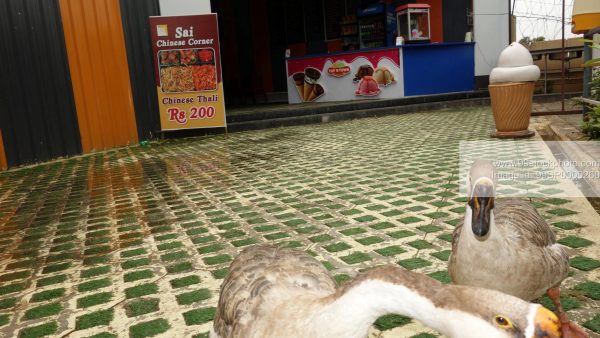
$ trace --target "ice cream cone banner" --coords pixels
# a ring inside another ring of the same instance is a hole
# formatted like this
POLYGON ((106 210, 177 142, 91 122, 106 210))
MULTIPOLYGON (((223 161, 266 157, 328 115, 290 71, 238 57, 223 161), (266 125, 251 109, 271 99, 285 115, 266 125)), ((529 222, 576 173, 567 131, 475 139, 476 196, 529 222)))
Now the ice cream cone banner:
POLYGON ((304 73, 297 73, 293 74, 293 79, 295 83, 296 88, 300 97, 304 100, 304 87, 305 77, 304 73))
POLYGON ((310 94, 307 100, 307 102, 311 102, 314 101, 320 97, 324 94, 324 88, 319 84, 315 84, 313 90, 310 94))
POLYGON ((314 89, 314 84, 305 82, 304 84, 303 99, 305 101, 309 101, 309 98, 314 89))

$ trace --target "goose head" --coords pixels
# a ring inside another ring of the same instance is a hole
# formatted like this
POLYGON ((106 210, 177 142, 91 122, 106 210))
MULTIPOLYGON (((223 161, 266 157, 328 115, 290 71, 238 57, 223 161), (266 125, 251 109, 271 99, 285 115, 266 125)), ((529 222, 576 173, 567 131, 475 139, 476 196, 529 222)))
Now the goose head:
POLYGON ((453 290, 456 297, 453 310, 441 311, 441 315, 451 317, 446 323, 446 327, 442 327, 438 330, 450 337, 473 338, 477 337, 498 338, 561 338, 561 325, 559 320, 553 312, 538 304, 533 304, 503 293, 486 289, 458 286, 453 290))
POLYGON ((467 191, 468 205, 471 217, 470 222, 473 234, 478 238, 483 239, 488 235, 493 219, 493 214, 495 195, 496 190, 495 169, 493 165, 490 161, 482 160, 476 160, 471 167, 467 181, 468 187, 467 191))

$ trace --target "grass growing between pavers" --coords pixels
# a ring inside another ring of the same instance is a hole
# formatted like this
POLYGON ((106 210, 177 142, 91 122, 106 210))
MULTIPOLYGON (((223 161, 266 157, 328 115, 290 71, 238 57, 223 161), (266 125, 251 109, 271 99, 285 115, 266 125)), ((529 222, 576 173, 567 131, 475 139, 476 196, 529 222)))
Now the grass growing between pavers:
POLYGON ((114 311, 111 307, 111 309, 101 310, 80 316, 76 318, 76 330, 81 330, 86 329, 97 326, 102 326, 109 325, 113 319, 114 315, 114 311))
POLYGON ((200 283, 201 280, 199 276, 195 275, 191 275, 189 276, 173 279, 169 282, 173 288, 180 288, 200 283))
POLYGON ((176 296, 176 299, 179 305, 188 305, 197 302, 205 300, 211 298, 211 292, 207 289, 199 289, 201 290, 197 290, 180 294, 176 296))
POLYGON ((63 308, 62 304, 58 302, 54 302, 56 303, 47 304, 35 307, 30 309, 25 312, 24 319, 27 320, 31 320, 58 314, 63 308))
POLYGON ((57 332, 58 326, 57 322, 53 322, 45 323, 40 325, 28 327, 23 329, 19 332, 19 338, 35 338, 48 336, 57 332))
POLYGON ((149 321, 140 323, 133 325, 129 328, 130 338, 138 338, 151 337, 159 334, 168 331, 171 327, 169 323, 166 319, 157 319, 149 321))
POLYGON ((183 313, 184 320, 186 325, 198 325, 206 323, 213 320, 214 316, 216 312, 216 308, 212 307, 203 308, 191 310, 183 313))
POLYGON ((150 298, 148 299, 143 299, 135 300, 130 302, 125 305, 126 315, 129 317, 139 316, 145 314, 158 311, 159 309, 159 299, 155 298, 150 298))

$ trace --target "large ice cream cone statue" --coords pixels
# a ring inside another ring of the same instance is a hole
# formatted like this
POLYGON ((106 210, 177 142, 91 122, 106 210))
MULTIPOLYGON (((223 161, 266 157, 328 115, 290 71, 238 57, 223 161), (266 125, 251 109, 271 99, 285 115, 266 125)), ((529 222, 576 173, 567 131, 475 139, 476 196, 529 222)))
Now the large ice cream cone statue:
POLYGON ((540 74, 539 68, 533 64, 533 60, 528 50, 519 43, 513 43, 501 52, 498 61, 498 66, 491 71, 489 90, 496 128, 496 132, 491 136, 503 138, 528 137, 535 134, 528 129, 531 114, 533 93, 535 84, 540 74))

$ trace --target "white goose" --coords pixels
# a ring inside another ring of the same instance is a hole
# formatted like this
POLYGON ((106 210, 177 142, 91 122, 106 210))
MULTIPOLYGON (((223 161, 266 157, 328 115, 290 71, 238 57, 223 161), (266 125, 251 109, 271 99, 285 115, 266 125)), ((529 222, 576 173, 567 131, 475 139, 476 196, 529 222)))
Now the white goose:
POLYGON ((477 160, 472 165, 468 178, 468 201, 464 220, 456 226, 453 234, 452 253, 448 264, 450 275, 454 284, 488 288, 496 290, 530 301, 538 298, 547 292, 557 309, 557 313, 562 323, 563 337, 588 337, 584 330, 569 321, 560 303, 559 284, 568 276, 569 264, 568 255, 556 241, 555 235, 546 222, 529 202, 520 199, 508 198, 495 199, 495 169, 491 161, 477 160))
POLYGON ((229 273, 223 282, 211 338, 326 338, 367 338, 369 328, 379 316, 392 313, 410 316, 451 338, 498 338, 519 337, 530 338, 539 337, 560 338, 560 324, 557 317, 550 311, 541 306, 492 290, 443 284, 436 280, 395 266, 387 266, 369 270, 336 290, 335 283, 323 265, 305 252, 263 245, 257 245, 246 249, 232 262, 229 273))

